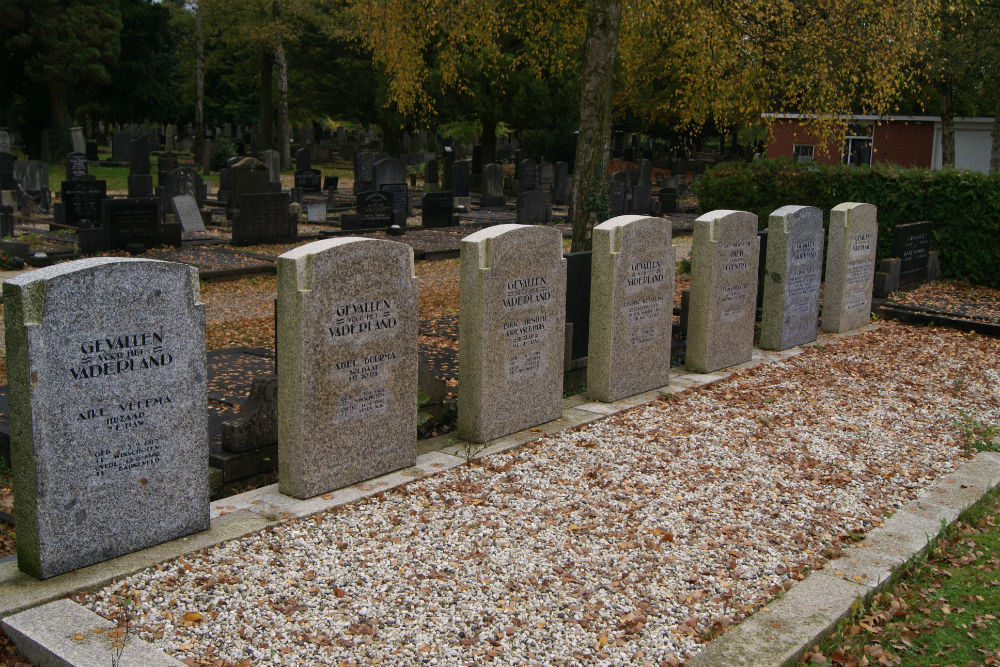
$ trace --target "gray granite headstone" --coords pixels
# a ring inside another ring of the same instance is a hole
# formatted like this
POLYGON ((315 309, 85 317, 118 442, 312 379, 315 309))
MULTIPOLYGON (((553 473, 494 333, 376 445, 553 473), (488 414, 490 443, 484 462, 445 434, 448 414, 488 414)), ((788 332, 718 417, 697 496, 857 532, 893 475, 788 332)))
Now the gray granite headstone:
POLYGON ((74 153, 85 153, 86 144, 82 127, 78 126, 70 127, 70 134, 72 149, 74 153))
POLYGON ((463 238, 460 248, 460 288, 459 399, 458 434, 466 439, 481 443, 561 416, 565 332, 566 262, 562 255, 562 238, 559 230, 549 227, 502 224, 481 230, 463 238))
POLYGON ((484 166, 482 184, 483 191, 480 203, 481 207, 501 207, 505 205, 506 201, 503 189, 503 165, 496 163, 491 163, 484 166))
POLYGON ((781 350, 815 341, 817 333, 824 239, 823 216, 821 209, 805 206, 783 206, 769 215, 760 341, 762 349, 781 350))
POLYGON ((4 283, 13 472, 19 568, 39 578, 49 577, 209 528, 209 507, 204 308, 200 301, 197 268, 175 263, 137 259, 95 258, 59 264, 18 276, 4 283))
POLYGON ((759 240, 757 233, 757 215, 742 211, 716 210, 705 214, 695 220, 691 256, 692 264, 686 352, 686 368, 692 372, 707 373, 751 360, 753 344, 758 276, 759 240))
POLYGON ((590 303, 590 326, 587 372, 587 392, 594 399, 609 402, 666 385, 669 381, 671 351, 675 258, 671 240, 671 222, 665 219, 640 216, 620 216, 594 226, 590 303))
POLYGON ((202 232, 206 231, 203 218, 196 200, 192 195, 180 195, 172 198, 172 204, 175 211, 182 226, 183 231, 187 233, 202 232))
POLYGON ((10 134, 5 130, 0 130, 0 152, 9 153, 11 149, 10 134))
POLYGON ((310 203, 306 205, 306 213, 307 221, 311 223, 325 223, 327 212, 325 203, 310 203))
POLYGON ((48 164, 44 162, 35 160, 18 160, 13 163, 13 173, 14 179, 20 183, 22 187, 26 192, 33 193, 39 192, 44 188, 49 188, 49 175, 48 164))
POLYGON ((609 194, 611 215, 616 217, 625 213, 627 206, 627 175, 623 172, 615 172, 610 179, 610 189, 609 194))
POLYGON ((280 492, 299 498, 310 497, 415 464, 416 453, 417 369, 417 287, 411 246, 390 241, 347 237, 308 243, 278 257, 278 266, 279 482, 280 492))
POLYGON ((528 159, 523 159, 519 162, 518 169, 519 191, 523 192, 535 190, 539 188, 537 165, 534 160, 528 159))
POLYGON ((278 151, 274 150, 265 150, 261 152, 262 160, 267 167, 268 177, 268 182, 273 186, 277 186, 280 190, 280 157, 278 151))
POLYGON ((878 232, 876 207, 869 203, 841 203, 831 210, 828 240, 821 326, 824 331, 839 333, 849 331, 869 323, 874 276, 878 232))
POLYGON ((406 168, 402 161, 391 158, 385 158, 374 163, 373 168, 375 184, 374 190, 380 190, 383 184, 406 183, 406 168))

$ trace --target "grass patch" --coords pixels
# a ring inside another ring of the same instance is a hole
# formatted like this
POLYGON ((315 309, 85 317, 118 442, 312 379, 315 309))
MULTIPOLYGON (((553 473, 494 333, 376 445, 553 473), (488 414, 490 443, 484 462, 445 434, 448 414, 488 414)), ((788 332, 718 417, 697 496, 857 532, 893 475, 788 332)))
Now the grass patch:
POLYGON ((995 488, 943 532, 933 543, 927 556, 905 568, 892 588, 876 595, 853 615, 839 624, 836 629, 802 658, 802 664, 822 664, 847 667, 882 666, 993 665, 1000 664, 1000 564, 1000 493, 995 488))

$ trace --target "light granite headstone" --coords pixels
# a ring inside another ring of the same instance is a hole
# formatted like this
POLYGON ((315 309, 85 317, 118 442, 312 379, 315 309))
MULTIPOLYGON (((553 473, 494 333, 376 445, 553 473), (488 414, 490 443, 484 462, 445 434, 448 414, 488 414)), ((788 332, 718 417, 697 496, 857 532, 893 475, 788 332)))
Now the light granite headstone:
POLYGON ((279 486, 282 493, 300 498, 307 498, 415 464, 417 396, 417 287, 411 246, 391 241, 347 237, 310 243, 283 254, 278 259, 279 486))
POLYGON ((691 278, 686 353, 686 368, 692 372, 707 373, 751 360, 752 355, 758 278, 759 238, 757 234, 757 215, 742 211, 714 210, 695 219, 691 256, 691 278))
POLYGON ((202 216, 196 200, 192 195, 180 195, 172 198, 172 204, 184 231, 188 233, 205 232, 204 220, 202 216))
POLYGON ((876 206, 870 204, 848 202, 834 207, 831 211, 827 248, 826 269, 821 326, 824 331, 839 333, 849 331, 869 323, 875 264, 878 231, 876 206))
POLYGON ((200 301, 197 268, 176 263, 138 259, 92 258, 51 266, 10 279, 4 283, 13 476, 19 568, 37 577, 46 578, 209 528, 209 505, 204 308, 200 301))
POLYGON ((587 371, 587 394, 598 400, 609 402, 669 384, 670 369, 675 259, 671 238, 671 222, 661 218, 638 216, 620 216, 594 226, 590 302, 590 328, 587 371))
POLYGON ((823 215, 819 208, 793 205, 777 209, 769 217, 760 340, 762 349, 781 350, 815 341, 817 333, 824 242, 823 215))
POLYGON ((565 317, 566 263, 562 255, 562 239, 559 230, 549 227, 501 224, 475 232, 462 240, 460 248, 460 314, 458 435, 468 440, 484 442, 561 416, 565 317))

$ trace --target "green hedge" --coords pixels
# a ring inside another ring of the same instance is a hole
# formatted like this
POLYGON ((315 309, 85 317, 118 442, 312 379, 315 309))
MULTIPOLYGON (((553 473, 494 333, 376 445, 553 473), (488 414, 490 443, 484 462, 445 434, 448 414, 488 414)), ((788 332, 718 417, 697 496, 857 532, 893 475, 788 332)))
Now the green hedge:
POLYGON ((787 159, 763 159, 750 164, 732 163, 721 164, 706 172, 693 186, 701 210, 730 209, 751 211, 757 214, 760 228, 766 227, 769 213, 785 204, 813 205, 823 210, 828 225, 830 209, 837 204, 850 201, 871 203, 878 207, 879 239, 879 258, 891 256, 892 229, 898 224, 922 221, 933 222, 931 248, 940 251, 943 277, 965 279, 972 283, 1000 287, 1000 175, 948 169, 943 170, 907 169, 890 166, 863 167, 838 165, 828 166, 813 162, 797 163, 787 159))

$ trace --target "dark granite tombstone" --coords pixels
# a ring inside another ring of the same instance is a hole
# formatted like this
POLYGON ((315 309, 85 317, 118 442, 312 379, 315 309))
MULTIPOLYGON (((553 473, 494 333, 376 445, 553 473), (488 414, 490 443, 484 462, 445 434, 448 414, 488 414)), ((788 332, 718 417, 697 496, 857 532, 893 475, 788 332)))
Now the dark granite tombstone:
POLYGON ((296 151, 295 157, 296 167, 296 171, 311 170, 311 150, 307 147, 303 147, 296 151))
POLYGON ((436 159, 430 159, 425 165, 425 175, 424 180, 426 185, 431 183, 436 186, 438 183, 438 165, 436 159))
POLYGON ((641 159, 639 163, 638 184, 643 185, 649 185, 652 178, 652 162, 648 159, 641 159))
POLYGON ((95 181, 63 181, 61 185, 62 199, 64 206, 65 224, 78 228, 83 220, 95 226, 100 222, 101 203, 106 197, 106 181, 95 181))
POLYGON ((627 175, 623 172, 617 172, 612 174, 609 194, 610 200, 610 217, 615 217, 626 213, 627 199, 627 175))
POLYGON ((474 182, 478 182, 478 178, 482 173, 483 164, 482 163, 483 148, 481 144, 477 144, 473 146, 471 166, 471 173, 474 182))
POLYGON ((12 154, 5 152, 0 152, 0 190, 16 189, 14 175, 14 160, 12 154))
POLYGON ((523 192, 532 191, 538 189, 539 185, 537 167, 536 163, 530 159, 524 159, 519 162, 518 172, 519 188, 519 192, 523 192))
POLYGON ((389 194, 391 198, 391 207, 393 223, 405 227, 407 218, 409 214, 410 203, 407 185, 404 183, 390 183, 381 185, 380 191, 389 194))
POLYGON ((148 140, 144 138, 130 140, 128 145, 129 167, 130 175, 150 175, 150 152, 148 140))
POLYGON ((458 225, 458 217, 453 214, 454 202, 453 195, 449 190, 431 193, 425 193, 422 198, 422 226, 426 228, 445 227, 458 225))
POLYGON ((162 186, 167 175, 172 171, 178 167, 178 158, 175 153, 167 151, 160 154, 158 159, 157 168, 157 184, 162 186))
POLYGON ((296 170, 294 174, 294 188, 300 188, 304 192, 321 192, 322 178, 322 171, 307 168, 307 169, 296 170))
POLYGON ((77 180, 79 176, 87 175, 88 171, 87 158, 85 153, 72 152, 66 156, 66 177, 68 181, 77 180))
POLYGON ((339 176, 324 175, 323 189, 328 191, 332 190, 336 191, 338 187, 339 181, 339 176))
POLYGON ((555 162, 552 194, 553 204, 563 205, 569 202, 569 180, 568 163, 561 161, 556 163, 555 162))
POLYGON ((659 190, 660 211, 661 215, 669 213, 675 213, 678 211, 677 202, 677 188, 665 187, 659 190))
POLYGON ((99 147, 97 141, 90 140, 86 142, 85 154, 88 161, 99 161, 99 152, 98 154, 99 147))
POLYGON ((454 162, 451 169, 451 183, 453 195, 462 198, 469 197, 469 162, 463 160, 454 162))
MULTIPOLYGON (((295 240, 297 236, 297 220, 289 214, 289 193, 265 192, 248 192, 240 195, 241 202, 239 212, 233 219, 232 232, 234 244, 248 244, 269 241, 295 240)), ((261 172, 266 182, 267 170, 261 172)))
POLYGON ((344 230, 387 228, 392 222, 392 198, 390 193, 374 191, 360 192, 356 197, 356 215, 343 214, 341 225, 344 230))
POLYGON ((912 287, 928 279, 928 261, 930 248, 931 228, 931 222, 917 222, 898 225, 893 228, 893 255, 901 260, 899 283, 900 288, 912 287))
POLYGON ((640 184, 633 187, 632 192, 632 202, 631 213, 642 215, 647 215, 650 213, 651 199, 651 186, 647 184, 640 184))
POLYGON ((128 187, 128 194, 130 198, 149 197, 154 195, 153 177, 149 174, 131 174, 127 177, 128 187))
POLYGON ((367 151, 358 151, 354 157, 354 181, 353 190, 354 194, 373 190, 375 186, 374 165, 374 153, 367 151))
POLYGON ((402 183, 406 184, 406 168, 402 161, 391 158, 385 158, 374 163, 373 168, 375 183, 375 190, 379 190, 383 184, 402 183))
POLYGON ((206 197, 206 188, 203 180, 195 169, 188 167, 178 167, 167 174, 161 185, 161 193, 167 202, 173 197, 183 195, 189 195, 194 197, 199 207, 204 205, 206 197))
POLYGON ((129 162, 129 147, 133 137, 132 132, 117 132, 112 135, 112 161, 118 163, 129 162))
POLYGON ((14 222, 13 218, 14 210, 13 206, 5 204, 0 204, 0 237, 12 237, 14 232, 14 222))
POLYGON ((566 261, 567 275, 566 304, 566 324, 573 323, 570 359, 580 359, 588 356, 590 310, 591 270, 592 252, 583 252, 564 253, 563 257, 566 261))
POLYGON ((551 211, 547 203, 547 197, 545 192, 541 190, 532 190, 517 193, 516 215, 518 224, 543 224, 548 223, 551 219, 551 211))
POLYGON ((160 244, 160 204, 158 200, 148 198, 130 199, 104 199, 101 203, 101 225, 107 232, 111 247, 116 248, 130 248, 136 246, 150 247, 160 244))
POLYGON ((259 169, 252 166, 236 166, 228 167, 224 171, 228 172, 228 189, 229 195, 228 204, 230 208, 238 208, 243 206, 241 198, 248 194, 270 193, 270 188, 267 168, 259 169))

